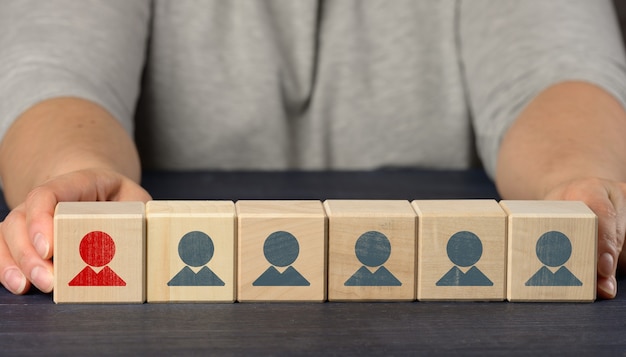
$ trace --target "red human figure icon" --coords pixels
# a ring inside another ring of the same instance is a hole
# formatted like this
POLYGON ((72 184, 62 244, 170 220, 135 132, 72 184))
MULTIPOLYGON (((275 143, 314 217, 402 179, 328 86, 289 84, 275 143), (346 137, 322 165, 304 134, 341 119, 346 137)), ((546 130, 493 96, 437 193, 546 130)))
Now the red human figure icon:
POLYGON ((69 286, 126 286, 125 281, 120 278, 113 270, 106 266, 113 258, 115 254, 115 242, 107 233, 100 231, 92 231, 84 236, 79 245, 80 256, 88 266, 86 267, 68 283, 69 286), (98 273, 91 267, 104 267, 98 273))

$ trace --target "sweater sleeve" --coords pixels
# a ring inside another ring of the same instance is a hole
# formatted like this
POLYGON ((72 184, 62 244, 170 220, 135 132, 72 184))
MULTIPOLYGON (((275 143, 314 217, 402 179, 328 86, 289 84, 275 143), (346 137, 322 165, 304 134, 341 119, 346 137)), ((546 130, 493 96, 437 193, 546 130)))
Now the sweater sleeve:
POLYGON ((478 151, 488 173, 494 177, 497 156, 501 140, 508 128, 524 108, 539 92, 556 83, 572 80, 589 82, 606 90, 624 105, 626 101, 626 65, 621 36, 611 0, 523 0, 459 0, 458 15, 458 33, 461 64, 465 74, 478 151))
POLYGON ((0 139, 20 114, 38 102, 55 97, 78 97, 92 101, 102 106, 118 119, 130 134, 133 130, 133 117, 140 86, 141 74, 145 57, 151 6, 149 0, 49 0, 45 1, 29 0, 0 0, 0 139))

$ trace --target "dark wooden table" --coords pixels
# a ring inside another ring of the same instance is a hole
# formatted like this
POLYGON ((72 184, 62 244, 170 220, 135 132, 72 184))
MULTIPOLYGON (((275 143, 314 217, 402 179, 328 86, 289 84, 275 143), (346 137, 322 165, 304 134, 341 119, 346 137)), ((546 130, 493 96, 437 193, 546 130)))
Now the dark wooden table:
MULTIPOLYGON (((162 355, 218 354, 239 355, 503 355, 626 355, 626 294, 619 292, 617 299, 585 304, 562 303, 452 302, 374 303, 287 303, 92 305, 54 305, 50 295, 32 292, 24 296, 13 296, 0 286, 0 355, 117 355, 121 354, 162 355)), ((398 199, 475 198, 498 198, 493 185, 480 170, 456 172, 416 171, 337 172, 328 173, 145 173, 144 185, 156 199, 279 199, 376 198, 398 199)), ((620 288, 626 289, 625 279, 620 279, 620 288)), ((7 214, 6 206, 0 213, 7 214)))

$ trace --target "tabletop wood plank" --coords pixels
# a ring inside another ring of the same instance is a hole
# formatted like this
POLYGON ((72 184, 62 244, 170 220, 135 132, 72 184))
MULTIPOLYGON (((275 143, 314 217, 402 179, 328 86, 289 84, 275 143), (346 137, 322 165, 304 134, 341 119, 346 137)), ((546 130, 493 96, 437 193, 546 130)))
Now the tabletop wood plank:
MULTIPOLYGON (((0 355, 117 355, 121 354, 182 355, 196 354, 261 355, 471 355, 624 355, 626 349, 626 295, 620 291, 616 299, 582 304, 564 303, 450 302, 338 303, 144 304, 140 305, 54 305, 50 295, 34 291, 24 296, 14 296, 0 287, 0 355)), ((143 183, 156 199, 307 199, 352 198, 373 199, 498 198, 494 187, 481 170, 443 172, 441 171, 391 171, 328 173, 169 173, 147 172, 143 183)), ((624 287, 626 279, 621 278, 618 286, 624 287)))

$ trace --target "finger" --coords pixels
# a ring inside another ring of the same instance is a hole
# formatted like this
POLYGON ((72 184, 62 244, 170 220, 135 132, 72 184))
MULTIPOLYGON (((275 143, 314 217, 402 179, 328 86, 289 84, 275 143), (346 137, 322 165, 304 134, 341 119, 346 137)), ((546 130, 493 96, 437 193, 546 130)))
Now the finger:
POLYGON ((4 287, 14 294, 22 294, 29 290, 30 284, 13 259, 5 242, 2 235, 2 228, 0 225, 0 281, 4 287))
POLYGON ((27 236, 26 221, 23 204, 10 212, 2 224, 2 236, 13 260, 17 265, 20 271, 39 289, 44 292, 50 292, 53 288, 53 271, 51 262, 43 259, 38 255, 27 236))
POLYGON ((617 285, 616 278, 613 276, 609 277, 598 277, 597 284, 597 288, 598 298, 603 299, 611 299, 615 298, 617 289, 617 285))
POLYGON ((624 221, 623 217, 626 213, 624 205, 624 195, 626 191, 622 191, 622 186, 614 182, 598 179, 588 179, 569 184, 553 193, 552 199, 580 200, 585 202, 598 218, 597 259, 597 289, 599 297, 608 298, 613 298, 617 290, 615 275, 619 254, 624 241, 624 221))
POLYGON ((607 196, 607 200, 597 200, 586 203, 598 217, 598 275, 604 277, 608 277, 615 274, 617 259, 619 252, 619 244, 624 240, 619 238, 617 232, 618 228, 617 215, 617 210, 607 196))
POLYGON ((131 181, 116 173, 105 170, 82 170, 57 177, 32 190, 25 201, 28 236, 37 253, 44 259, 50 259, 53 254, 53 223, 54 211, 58 202, 68 201, 116 200, 115 196, 124 191, 131 191, 128 195, 130 199, 146 199, 147 193, 140 187, 131 181), (133 186, 137 188, 124 190, 123 188, 125 180, 131 182, 125 186, 133 186))
POLYGON ((58 202, 56 195, 44 187, 39 187, 31 192, 25 201, 26 221, 28 236, 35 250, 42 259, 50 259, 53 254, 53 220, 55 207, 58 202))
POLYGON ((597 290, 601 298, 613 298, 616 293, 615 273, 617 266, 617 261, 619 254, 618 246, 623 242, 623 238, 620 239, 617 233, 617 209, 607 195, 606 199, 597 199, 588 201, 587 204, 598 217, 597 273, 598 277, 597 284, 597 290))
POLYGON ((145 203, 152 199, 151 195, 144 189, 142 187, 131 181, 126 181, 122 183, 119 195, 118 195, 117 199, 121 201, 140 201, 145 203))
POLYGON ((624 251, 624 245, 626 242, 626 184, 620 183, 617 187, 613 188, 610 192, 610 198, 613 203, 616 210, 616 246, 618 253, 619 258, 624 251))
POLYGON ((614 265, 611 272, 614 276, 617 266, 618 258, 623 248, 626 231, 626 186, 621 184, 608 186, 607 190, 611 206, 607 208, 605 212, 600 212, 601 217, 599 219, 605 218, 606 222, 611 222, 608 226, 601 228, 606 230, 601 235, 599 244, 602 243, 602 239, 606 241, 605 243, 610 249, 610 251, 614 258, 614 265))
POLYGON ((146 202, 152 198, 140 185, 128 178, 114 171, 103 169, 91 169, 79 171, 68 175, 61 176, 50 185, 50 190, 55 193, 57 202, 66 201, 141 201, 146 202))
POLYGON ((37 253, 43 259, 49 259, 54 255, 53 236, 53 220, 55 207, 59 201, 75 201, 97 197, 97 190, 96 186, 90 182, 94 180, 87 171, 67 174, 51 180, 32 190, 28 195, 24 203, 26 218, 27 235, 29 240, 37 253))

